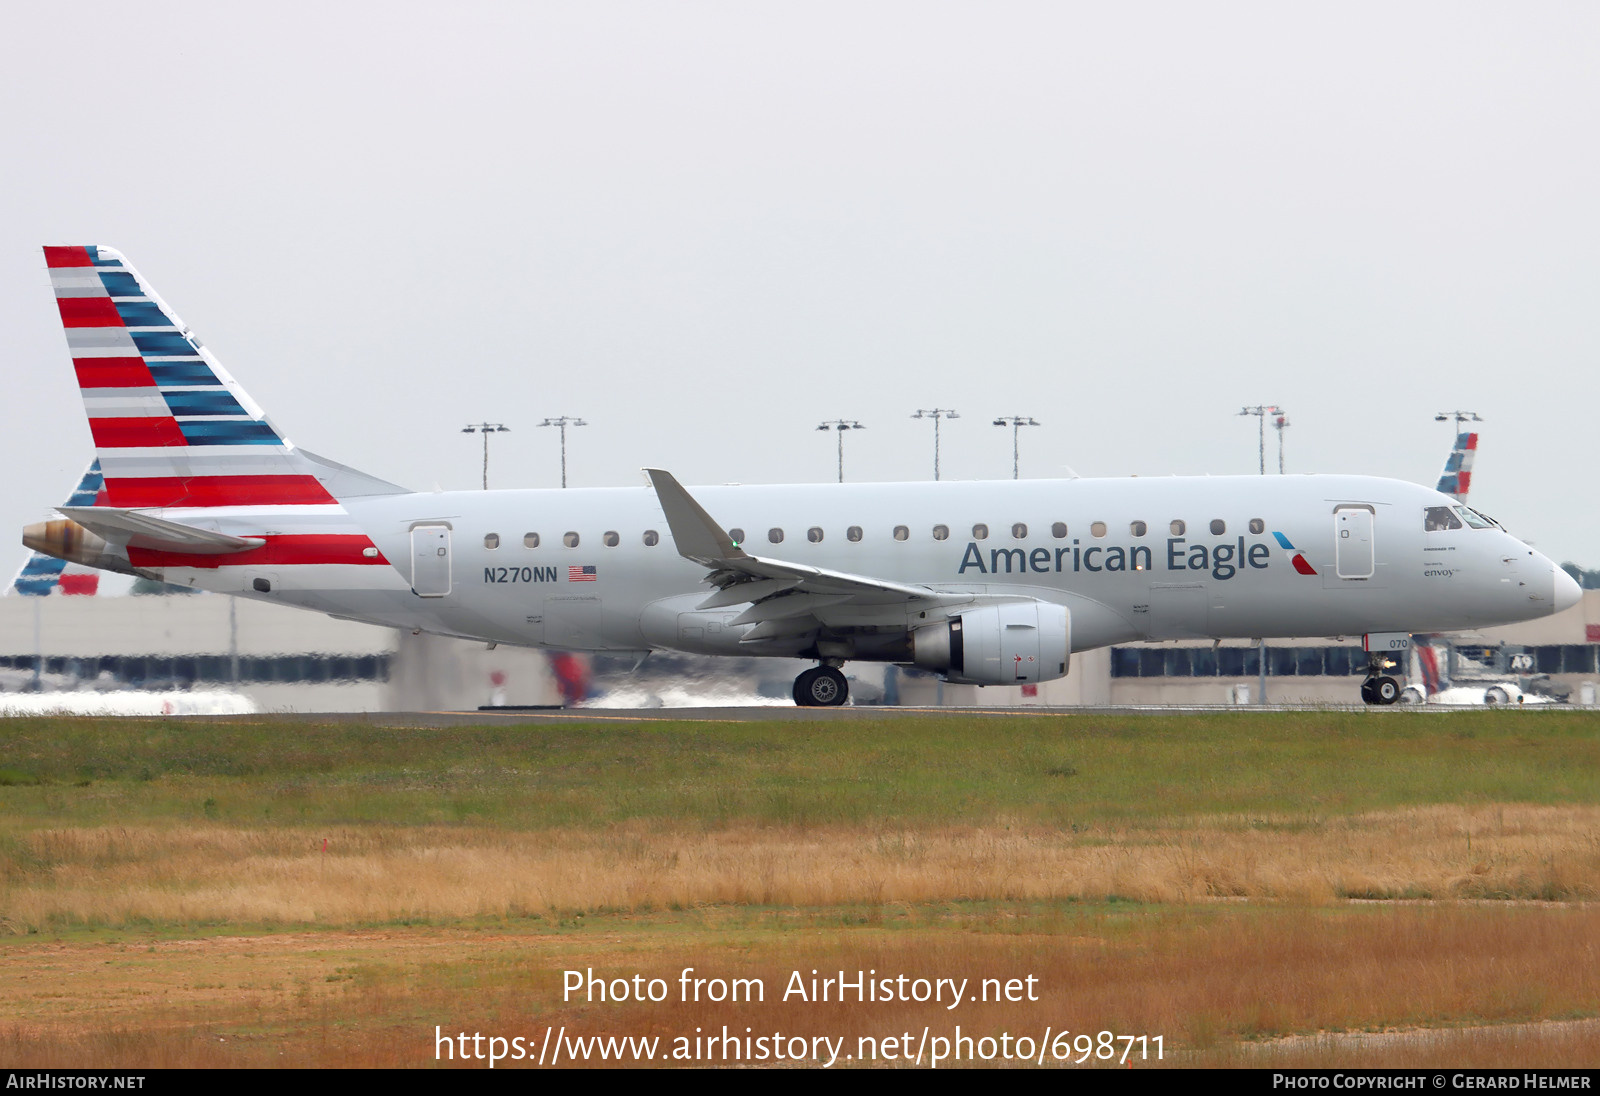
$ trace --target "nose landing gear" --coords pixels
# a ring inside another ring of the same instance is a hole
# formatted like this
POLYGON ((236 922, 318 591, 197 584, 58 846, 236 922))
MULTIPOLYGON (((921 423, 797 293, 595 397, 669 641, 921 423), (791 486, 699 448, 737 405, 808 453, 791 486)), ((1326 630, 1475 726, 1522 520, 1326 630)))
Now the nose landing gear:
POLYGON ((801 673, 794 682, 793 697, 797 706, 836 706, 844 704, 848 698, 848 683, 841 671, 836 666, 824 664, 801 673))

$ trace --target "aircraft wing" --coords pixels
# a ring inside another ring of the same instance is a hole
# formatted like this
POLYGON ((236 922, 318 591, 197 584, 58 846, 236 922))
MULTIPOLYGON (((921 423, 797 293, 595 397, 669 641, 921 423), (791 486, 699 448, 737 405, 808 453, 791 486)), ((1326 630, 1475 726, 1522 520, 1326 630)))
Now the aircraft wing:
POLYGON ((875 607, 897 607, 919 602, 930 605, 971 600, 969 595, 950 595, 926 586, 907 584, 752 555, 733 543, 724 530, 668 471, 646 468, 681 556, 710 568, 707 580, 718 589, 697 607, 704 609, 747 604, 751 607, 729 623, 758 625, 744 636, 747 640, 762 639, 824 624, 844 611, 875 607))

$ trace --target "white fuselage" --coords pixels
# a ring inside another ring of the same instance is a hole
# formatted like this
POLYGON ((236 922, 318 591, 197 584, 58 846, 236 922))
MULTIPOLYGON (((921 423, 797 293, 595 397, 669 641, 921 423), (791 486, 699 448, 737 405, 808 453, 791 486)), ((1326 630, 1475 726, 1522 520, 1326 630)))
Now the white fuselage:
MULTIPOLYGON (((924 587, 961 599, 1029 598, 1069 608, 1072 651, 1143 639, 1308 636, 1456 630, 1545 616, 1576 600, 1576 586, 1551 561, 1497 527, 1425 531, 1424 512, 1453 501, 1426 487, 1382 478, 1319 475, 1185 478, 701 487, 692 496, 753 555, 924 587)), ((815 633, 741 641, 751 626, 733 623, 742 605, 705 609, 707 568, 679 556, 655 491, 637 488, 416 493, 340 499, 391 566, 341 566, 165 568, 166 580, 387 625, 504 643, 568 649, 790 655, 814 653, 815 633), (269 578, 270 591, 257 592, 257 577, 269 578)), ((908 661, 905 634, 919 625, 917 609, 872 606, 830 623, 843 657, 908 661)), ((224 531, 259 532, 271 524, 232 507, 228 516, 208 515, 224 531)), ((196 513, 170 510, 175 521, 196 513)))

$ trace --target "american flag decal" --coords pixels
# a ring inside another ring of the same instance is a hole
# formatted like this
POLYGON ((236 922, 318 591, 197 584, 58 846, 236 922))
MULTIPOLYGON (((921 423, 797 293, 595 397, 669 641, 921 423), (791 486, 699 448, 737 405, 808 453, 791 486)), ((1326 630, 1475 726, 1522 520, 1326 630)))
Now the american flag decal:
POLYGON ((568 566, 568 582, 592 582, 597 581, 597 569, 595 565, 581 566, 568 566))

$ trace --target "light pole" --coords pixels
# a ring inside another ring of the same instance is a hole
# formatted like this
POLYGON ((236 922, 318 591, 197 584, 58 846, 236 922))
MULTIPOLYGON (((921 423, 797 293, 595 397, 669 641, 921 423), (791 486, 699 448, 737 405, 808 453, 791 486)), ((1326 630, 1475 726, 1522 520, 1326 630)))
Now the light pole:
POLYGON ((509 432, 509 428, 501 424, 484 422, 479 424, 471 424, 463 428, 463 433, 476 433, 481 432, 483 436, 483 462, 482 483, 483 489, 488 490, 488 438, 491 433, 502 432, 509 432))
POLYGON ((1260 475, 1265 473, 1265 447, 1264 432, 1267 415, 1277 415, 1282 413, 1280 408, 1275 405, 1256 405, 1244 407, 1238 415, 1243 416, 1255 415, 1259 420, 1259 463, 1260 475))
POLYGON ((1017 416, 1001 416, 994 420, 993 425, 1002 427, 1010 425, 1013 430, 1013 480, 1019 479, 1019 462, 1018 435, 1022 426, 1037 426, 1041 425, 1031 417, 1017 416))
POLYGON ((1477 413, 1470 411, 1457 410, 1455 411, 1437 413, 1435 421, 1444 422, 1454 419, 1456 432, 1460 433, 1461 424, 1468 421, 1475 422, 1483 421, 1477 413))
POLYGON ((588 425, 584 419, 563 415, 555 418, 548 418, 536 425, 540 427, 547 427, 554 426, 559 428, 561 440, 561 488, 567 488, 566 431, 567 426, 579 427, 588 425))
POLYGON ((1280 408, 1273 422, 1274 427, 1278 434, 1279 475, 1285 474, 1284 460, 1284 430, 1291 424, 1280 408))
POLYGON ((820 431, 833 430, 837 431, 838 443, 838 482, 842 484, 843 480, 842 448, 844 431, 865 429, 863 425, 856 421, 840 419, 836 420, 824 421, 816 429, 820 431))
POLYGON ((934 477, 937 482, 940 478, 940 420, 945 418, 952 419, 959 417, 958 411, 936 408, 929 410, 919 409, 911 418, 916 419, 932 418, 934 425, 935 441, 934 464, 934 477))

